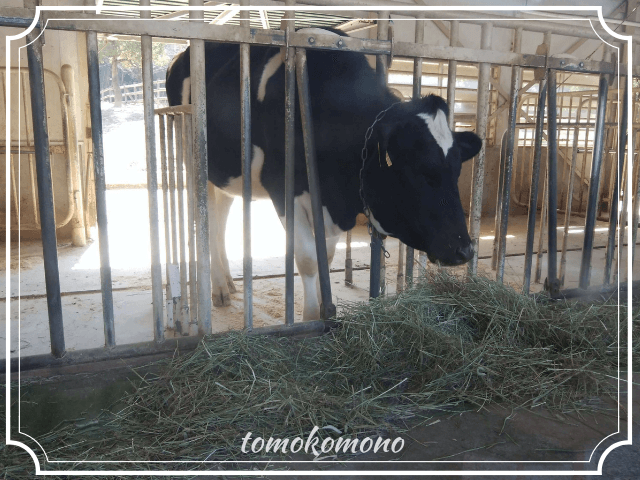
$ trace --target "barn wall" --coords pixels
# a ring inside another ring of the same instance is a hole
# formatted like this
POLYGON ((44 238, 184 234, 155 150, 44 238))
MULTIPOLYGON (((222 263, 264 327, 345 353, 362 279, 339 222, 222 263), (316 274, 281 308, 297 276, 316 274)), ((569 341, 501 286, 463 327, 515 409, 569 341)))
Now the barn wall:
MULTIPOLYGON (((76 131, 80 147, 81 162, 86 166, 87 152, 91 151, 88 93, 85 34, 80 32, 69 32, 46 30, 44 34, 43 57, 43 67, 60 77, 62 65, 71 65, 75 79, 75 97, 76 131)), ((66 156, 62 153, 52 153, 51 158, 56 219, 58 223, 66 217, 69 210, 66 156)), ((60 94, 58 84, 50 75, 45 74, 45 88, 49 136, 52 144, 62 143, 63 135, 60 94)), ((11 104, 12 126, 11 139, 12 143, 20 141, 23 146, 27 140, 32 143, 31 117, 29 92, 26 90, 25 101, 19 106, 17 101, 11 104), (20 122, 22 127, 18 133, 19 109, 21 110, 20 122)), ((23 154, 20 167, 21 171, 20 182, 21 192, 20 201, 22 222, 29 223, 33 221, 33 204, 29 178, 28 159, 23 154)), ((28 67, 25 38, 11 42, 11 66, 28 67)), ((0 172, 0 208, 4 213, 5 184, 5 171, 3 167, 0 172)), ((67 241, 71 238, 71 221, 64 227, 57 229, 58 240, 67 241)), ((45 5, 82 5, 82 1, 62 0, 44 2, 45 5)), ((4 115, 0 115, 0 144, 6 145, 4 115)), ((0 36, 20 34, 21 29, 7 28, 0 28, 0 36)), ((28 7, 28 1, 15 0, 5 0, 11 7, 28 7)), ((4 71, 5 63, 5 42, 0 43, 0 66, 4 71)), ((39 238, 39 231, 28 230, 22 232, 22 238, 39 238)), ((12 82, 12 99, 18 99, 18 81, 14 78, 12 82)), ((4 95, 0 103, 0 109, 5 110, 4 95)), ((12 217, 12 230, 17 227, 12 217)), ((94 217, 91 213, 95 209, 89 208, 90 218, 94 217)))

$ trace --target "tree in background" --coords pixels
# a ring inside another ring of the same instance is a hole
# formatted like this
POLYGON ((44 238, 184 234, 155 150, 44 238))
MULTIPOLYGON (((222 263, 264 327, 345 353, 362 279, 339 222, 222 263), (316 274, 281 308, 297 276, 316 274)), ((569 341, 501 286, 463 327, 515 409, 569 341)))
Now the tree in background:
MULTIPOLYGON (((116 39, 112 37, 103 37, 99 39, 99 63, 110 61, 112 74, 111 79, 114 92, 114 107, 120 107, 122 103, 122 98, 119 79, 119 68, 140 70, 142 61, 141 58, 141 42, 138 40, 128 40, 124 41, 116 39)), ((165 44, 154 42, 152 48, 152 60, 154 66, 166 66, 169 62, 170 58, 165 52, 165 44)))

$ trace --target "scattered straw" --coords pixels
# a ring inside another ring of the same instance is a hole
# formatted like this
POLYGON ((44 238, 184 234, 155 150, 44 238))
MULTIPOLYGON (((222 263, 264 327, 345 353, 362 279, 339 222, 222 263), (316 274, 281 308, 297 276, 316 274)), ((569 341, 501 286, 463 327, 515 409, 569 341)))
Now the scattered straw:
MULTIPOLYGON (((317 425, 322 435, 336 435, 330 426, 348 436, 377 435, 394 437, 408 426, 427 422, 439 412, 472 407, 476 409, 495 401, 515 409, 542 406, 563 411, 588 409, 594 397, 616 396, 616 384, 610 380, 618 370, 618 342, 625 353, 626 308, 611 301, 598 304, 571 303, 521 295, 509 288, 481 277, 463 280, 442 272, 396 297, 343 306, 338 318, 343 327, 322 337, 305 340, 232 334, 204 339, 194 352, 167 360, 159 375, 146 374, 118 411, 102 413, 97 421, 82 424, 64 423, 38 440, 53 459, 187 461, 256 460, 240 452, 241 440, 248 431, 264 438, 306 436, 317 425)), ((5 478, 28 478, 31 461, 24 454, 16 465, 16 449, 0 451, 5 478)), ((127 469, 165 469, 167 464, 126 464, 127 469)), ((85 469, 87 464, 48 464, 69 469, 85 469)), ((91 468, 124 468, 123 464, 94 464, 91 468)), ((172 469, 196 468, 195 464, 171 464, 172 469)), ((619 356, 621 369, 626 368, 626 355, 619 356)), ((634 357, 639 358, 639 342, 634 342, 634 357)), ((285 468, 274 463, 267 468, 285 468)))

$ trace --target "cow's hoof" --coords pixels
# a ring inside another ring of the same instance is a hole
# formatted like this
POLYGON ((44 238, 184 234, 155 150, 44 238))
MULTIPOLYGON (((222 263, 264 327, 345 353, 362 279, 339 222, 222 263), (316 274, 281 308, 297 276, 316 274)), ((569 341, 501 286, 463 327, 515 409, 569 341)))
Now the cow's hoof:
POLYGON ((231 277, 227 277, 227 285, 230 293, 232 294, 237 292, 237 290, 234 283, 232 278, 231 277))
POLYGON ((231 305, 231 298, 229 292, 220 292, 212 294, 212 302, 215 307, 225 307, 231 305))
POLYGON ((320 320, 320 307, 318 306, 315 306, 311 307, 305 307, 303 311, 303 316, 302 318, 303 322, 318 320, 320 320))

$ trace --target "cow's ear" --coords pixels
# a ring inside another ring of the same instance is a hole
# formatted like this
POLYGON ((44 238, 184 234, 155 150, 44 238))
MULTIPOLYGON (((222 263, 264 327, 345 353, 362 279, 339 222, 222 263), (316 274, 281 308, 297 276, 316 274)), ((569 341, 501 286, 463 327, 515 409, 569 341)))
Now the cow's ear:
POLYGON ((455 141, 459 149, 461 161, 463 162, 472 158, 478 154, 482 146, 482 141, 479 136, 472 132, 454 132, 455 141))

